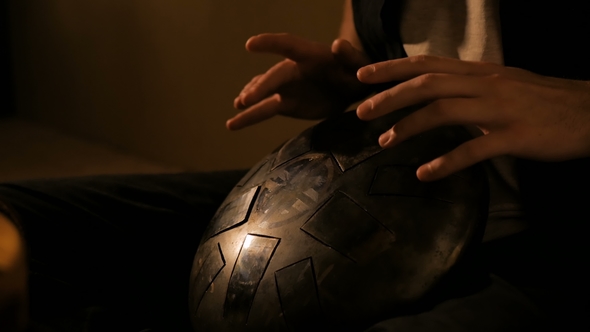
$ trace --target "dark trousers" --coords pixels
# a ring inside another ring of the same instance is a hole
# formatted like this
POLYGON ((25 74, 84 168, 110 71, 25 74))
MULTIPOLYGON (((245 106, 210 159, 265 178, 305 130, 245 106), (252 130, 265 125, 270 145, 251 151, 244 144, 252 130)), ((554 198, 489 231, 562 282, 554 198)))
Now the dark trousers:
POLYGON ((25 237, 30 269, 30 290, 32 319, 37 326, 51 327, 56 331, 140 331, 149 327, 159 331, 191 331, 187 308, 189 276, 193 257, 205 227, 227 194, 243 175, 243 171, 194 174, 105 176, 22 182, 15 184, 5 184, 0 187, 0 199, 11 211, 25 237))
MULTIPOLYGON (((0 200, 18 224, 25 238, 30 270, 30 290, 33 331, 115 331, 137 332, 149 329, 153 331, 191 331, 188 309, 188 280, 194 255, 205 227, 227 194, 246 172, 240 170, 228 172, 106 176, 30 181, 0 185, 0 200)), ((375 325, 369 331, 521 331, 550 323, 541 306, 522 288, 508 282, 490 270, 479 288, 470 293, 454 294, 452 289, 442 293, 449 295, 425 311, 390 319, 375 325)), ((514 243, 521 242, 518 238, 505 244, 486 247, 488 251, 500 253, 501 262, 516 254, 514 243)), ((494 255, 483 253, 487 260, 494 255)))

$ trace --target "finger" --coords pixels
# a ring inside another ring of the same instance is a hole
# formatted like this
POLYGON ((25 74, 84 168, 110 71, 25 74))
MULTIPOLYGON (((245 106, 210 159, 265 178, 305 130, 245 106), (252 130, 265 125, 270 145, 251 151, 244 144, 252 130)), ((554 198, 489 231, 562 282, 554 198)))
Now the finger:
POLYGON ((357 116, 363 120, 370 120, 384 115, 390 112, 410 106, 424 103, 439 99, 448 98, 465 98, 478 97, 484 95, 489 89, 489 80, 484 77, 457 75, 441 74, 426 74, 399 84, 368 99, 357 107, 357 116))
POLYGON ((326 47, 322 45, 287 33, 275 34, 267 33, 251 37, 246 43, 246 49, 251 52, 274 53, 295 61, 295 62, 304 61, 323 53, 322 50, 326 47))
POLYGON ((357 76, 361 82, 371 84, 395 81, 402 81, 411 79, 427 73, 442 73, 460 75, 471 75, 482 76, 496 74, 502 74, 508 71, 505 67, 494 63, 465 61, 457 59, 422 55, 386 61, 369 65, 359 69, 357 73, 357 76))
POLYGON ((355 71, 361 67, 366 65, 370 63, 370 61, 366 55, 362 52, 354 47, 350 42, 344 39, 337 39, 332 42, 331 49, 332 53, 337 60, 348 69, 355 71))
POLYGON ((278 88, 287 82, 293 80, 297 70, 297 65, 292 61, 287 59, 277 64, 271 68, 257 80, 248 86, 248 88, 243 91, 240 96, 240 104, 242 105, 242 109, 254 105, 264 99, 277 92, 278 88))
POLYGON ((234 108, 238 109, 242 109, 245 108, 245 107, 242 101, 242 98, 245 92, 249 90, 251 86, 257 82, 263 75, 263 74, 254 77, 247 83, 234 100, 234 108))
POLYGON ((279 94, 275 94, 272 96, 267 98, 246 110, 239 113, 232 118, 226 121, 226 127, 230 130, 238 130, 263 121, 268 119, 279 113, 284 107, 281 101, 281 98, 279 94))
POLYGON ((440 179, 487 159, 509 153, 510 142, 500 134, 489 134, 467 141, 448 153, 431 161, 419 167, 416 174, 419 180, 424 181, 431 181, 440 179))
POLYGON ((392 147, 413 136, 426 131, 439 127, 451 125, 477 125, 491 122, 490 115, 482 107, 481 103, 476 99, 454 98, 438 100, 414 112, 397 122, 391 129, 380 136, 379 141, 380 145, 384 148, 392 147))

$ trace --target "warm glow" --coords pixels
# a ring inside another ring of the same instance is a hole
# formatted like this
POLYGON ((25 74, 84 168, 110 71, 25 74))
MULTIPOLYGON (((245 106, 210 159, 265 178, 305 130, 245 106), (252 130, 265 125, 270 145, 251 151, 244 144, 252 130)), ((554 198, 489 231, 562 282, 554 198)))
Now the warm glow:
POLYGON ((253 239, 254 238, 250 235, 247 235, 243 245, 243 248, 246 249, 249 247, 253 239))

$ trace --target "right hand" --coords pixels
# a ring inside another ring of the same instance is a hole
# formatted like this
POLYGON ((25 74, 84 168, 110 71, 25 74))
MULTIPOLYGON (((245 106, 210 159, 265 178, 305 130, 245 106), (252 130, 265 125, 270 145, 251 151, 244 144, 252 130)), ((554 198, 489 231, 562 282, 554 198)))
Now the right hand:
POLYGON ((234 102, 234 107, 240 111, 237 115, 227 121, 226 125, 229 130, 237 130, 263 121, 277 115, 282 115, 296 118, 313 120, 320 119, 345 111, 348 106, 369 94, 369 86, 357 81, 356 72, 360 67, 370 64, 368 57, 361 51, 353 47, 347 40, 338 39, 330 46, 306 40, 290 34, 262 34, 250 38, 246 44, 246 49, 251 52, 258 52, 278 54, 287 58, 272 67, 265 73, 254 77, 243 89, 234 102))

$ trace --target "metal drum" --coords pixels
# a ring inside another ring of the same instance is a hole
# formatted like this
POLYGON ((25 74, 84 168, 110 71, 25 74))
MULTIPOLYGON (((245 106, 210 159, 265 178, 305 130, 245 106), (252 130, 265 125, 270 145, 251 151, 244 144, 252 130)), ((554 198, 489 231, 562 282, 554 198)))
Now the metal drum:
POLYGON ((423 298, 470 249, 471 245, 479 242, 487 215, 488 194, 487 181, 482 167, 475 166, 438 181, 423 184, 414 175, 418 166, 450 150, 472 137, 462 127, 449 127, 433 130, 404 142, 393 148, 384 150, 377 145, 378 136, 410 110, 406 110, 369 122, 360 121, 352 111, 320 123, 288 141, 253 167, 228 196, 217 212, 204 235, 194 260, 190 283, 190 308, 195 331, 297 331, 366 328, 379 319, 393 316, 405 307, 423 298))

